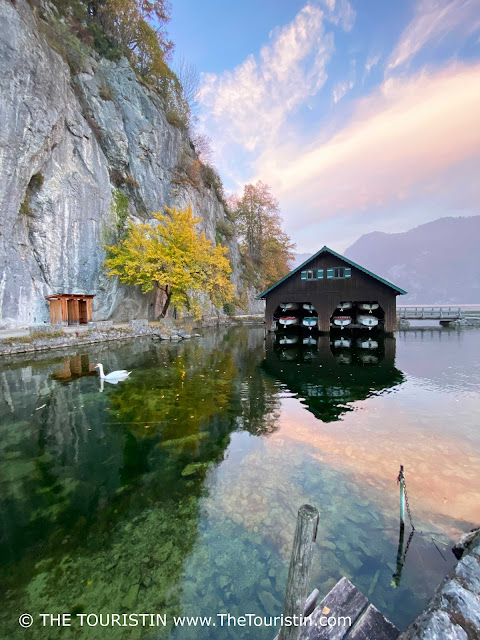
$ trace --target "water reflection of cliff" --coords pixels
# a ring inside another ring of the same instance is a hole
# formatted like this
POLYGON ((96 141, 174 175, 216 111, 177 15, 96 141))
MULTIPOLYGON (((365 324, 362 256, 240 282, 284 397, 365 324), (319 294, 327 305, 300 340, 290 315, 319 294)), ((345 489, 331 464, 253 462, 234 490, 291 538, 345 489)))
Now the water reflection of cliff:
POLYGON ((282 382, 291 392, 295 393, 315 416, 325 422, 338 420, 343 413, 353 410, 352 403, 383 392, 403 382, 404 376, 395 366, 395 338, 379 336, 373 338, 368 335, 352 339, 344 335, 312 337, 271 335, 267 336, 266 354, 262 367, 266 373, 282 382))
MULTIPOLYGON (((205 490, 206 473, 209 467, 222 460, 232 432, 239 429, 259 434, 275 429, 275 385, 257 370, 263 355, 263 332, 238 331, 228 334, 212 333, 206 339, 167 346, 147 340, 115 348, 92 347, 90 355, 21 359, 3 372, 0 382, 3 393, 0 402, 0 509, 4 517, 0 525, 0 580, 11 594, 8 604, 2 597, 0 603, 10 622, 14 620, 13 610, 49 611, 54 601, 67 611, 74 605, 88 611, 134 610, 162 610, 172 615, 179 613, 183 564, 198 536, 199 502, 205 490), (92 362, 102 361, 107 371, 125 367, 134 371, 130 379, 99 394, 99 381, 91 377, 92 362)), ((118 630, 114 640, 124 636, 118 630)))

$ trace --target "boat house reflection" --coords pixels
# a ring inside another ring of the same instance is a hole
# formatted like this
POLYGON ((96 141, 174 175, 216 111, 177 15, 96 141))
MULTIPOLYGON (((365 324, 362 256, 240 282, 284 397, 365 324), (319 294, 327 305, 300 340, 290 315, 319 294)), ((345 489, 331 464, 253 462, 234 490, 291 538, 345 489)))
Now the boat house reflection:
POLYGON ((403 382, 404 374, 395 367, 395 338, 388 336, 376 336, 374 341, 370 336, 359 337, 353 341, 348 338, 329 336, 320 336, 316 339, 312 336, 268 334, 266 341, 266 354, 262 366, 263 370, 286 385, 291 392, 296 394, 315 416, 326 423, 340 419, 341 415, 353 409, 352 403, 377 395, 403 382))

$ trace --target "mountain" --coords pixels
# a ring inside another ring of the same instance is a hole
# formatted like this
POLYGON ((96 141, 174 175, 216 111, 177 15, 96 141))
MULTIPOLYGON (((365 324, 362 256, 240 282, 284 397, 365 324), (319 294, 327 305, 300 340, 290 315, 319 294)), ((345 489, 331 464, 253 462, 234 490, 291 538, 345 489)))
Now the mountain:
POLYGON ((153 212, 168 206, 183 207, 190 203, 208 238, 215 242, 218 235, 228 245, 234 282, 238 284, 240 276, 240 255, 235 233, 221 235, 229 226, 220 192, 199 161, 187 131, 175 121, 161 96, 138 78, 126 58, 108 60, 78 41, 64 26, 49 3, 0 0, 0 172, 3 178, 0 182, 0 324, 32 324, 48 321, 49 311, 45 296, 58 292, 94 294, 94 319, 124 319, 152 317, 153 296, 141 294, 138 287, 127 287, 106 276, 102 266, 105 256, 103 244, 123 231, 127 218, 147 221, 153 212), (52 24, 66 37, 61 43, 52 35, 52 24))
POLYGON ((362 236, 344 252, 345 256, 406 290, 409 294, 399 298, 399 304, 476 304, 480 302, 480 253, 479 249, 480 229, 480 215, 470 217, 446 217, 422 225, 403 233, 393 233, 373 232, 362 236))

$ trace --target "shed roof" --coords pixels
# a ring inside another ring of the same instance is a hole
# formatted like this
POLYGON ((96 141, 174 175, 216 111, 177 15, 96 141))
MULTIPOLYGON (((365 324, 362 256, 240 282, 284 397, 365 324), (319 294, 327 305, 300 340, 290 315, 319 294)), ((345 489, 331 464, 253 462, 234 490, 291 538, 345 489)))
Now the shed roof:
POLYGON ((294 269, 289 273, 266 290, 257 296, 257 299, 262 299, 280 284, 309 264, 314 259, 323 253, 328 253, 344 261, 348 264, 356 268, 396 291, 398 294, 403 295, 407 293, 406 291, 400 288, 347 258, 337 253, 326 246, 324 246, 315 254, 310 257, 300 265, 294 269))

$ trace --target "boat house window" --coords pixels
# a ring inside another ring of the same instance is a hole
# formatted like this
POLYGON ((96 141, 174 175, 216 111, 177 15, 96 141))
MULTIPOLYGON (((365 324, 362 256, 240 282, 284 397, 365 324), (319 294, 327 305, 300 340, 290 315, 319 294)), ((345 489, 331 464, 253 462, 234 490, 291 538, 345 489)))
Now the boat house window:
POLYGON ((337 267, 333 268, 327 269, 327 279, 336 279, 351 278, 351 268, 347 267, 337 267))
POLYGON ((311 269, 313 270, 309 270, 301 271, 301 279, 304 280, 312 280, 323 279, 324 275, 323 274, 323 269, 311 269))

